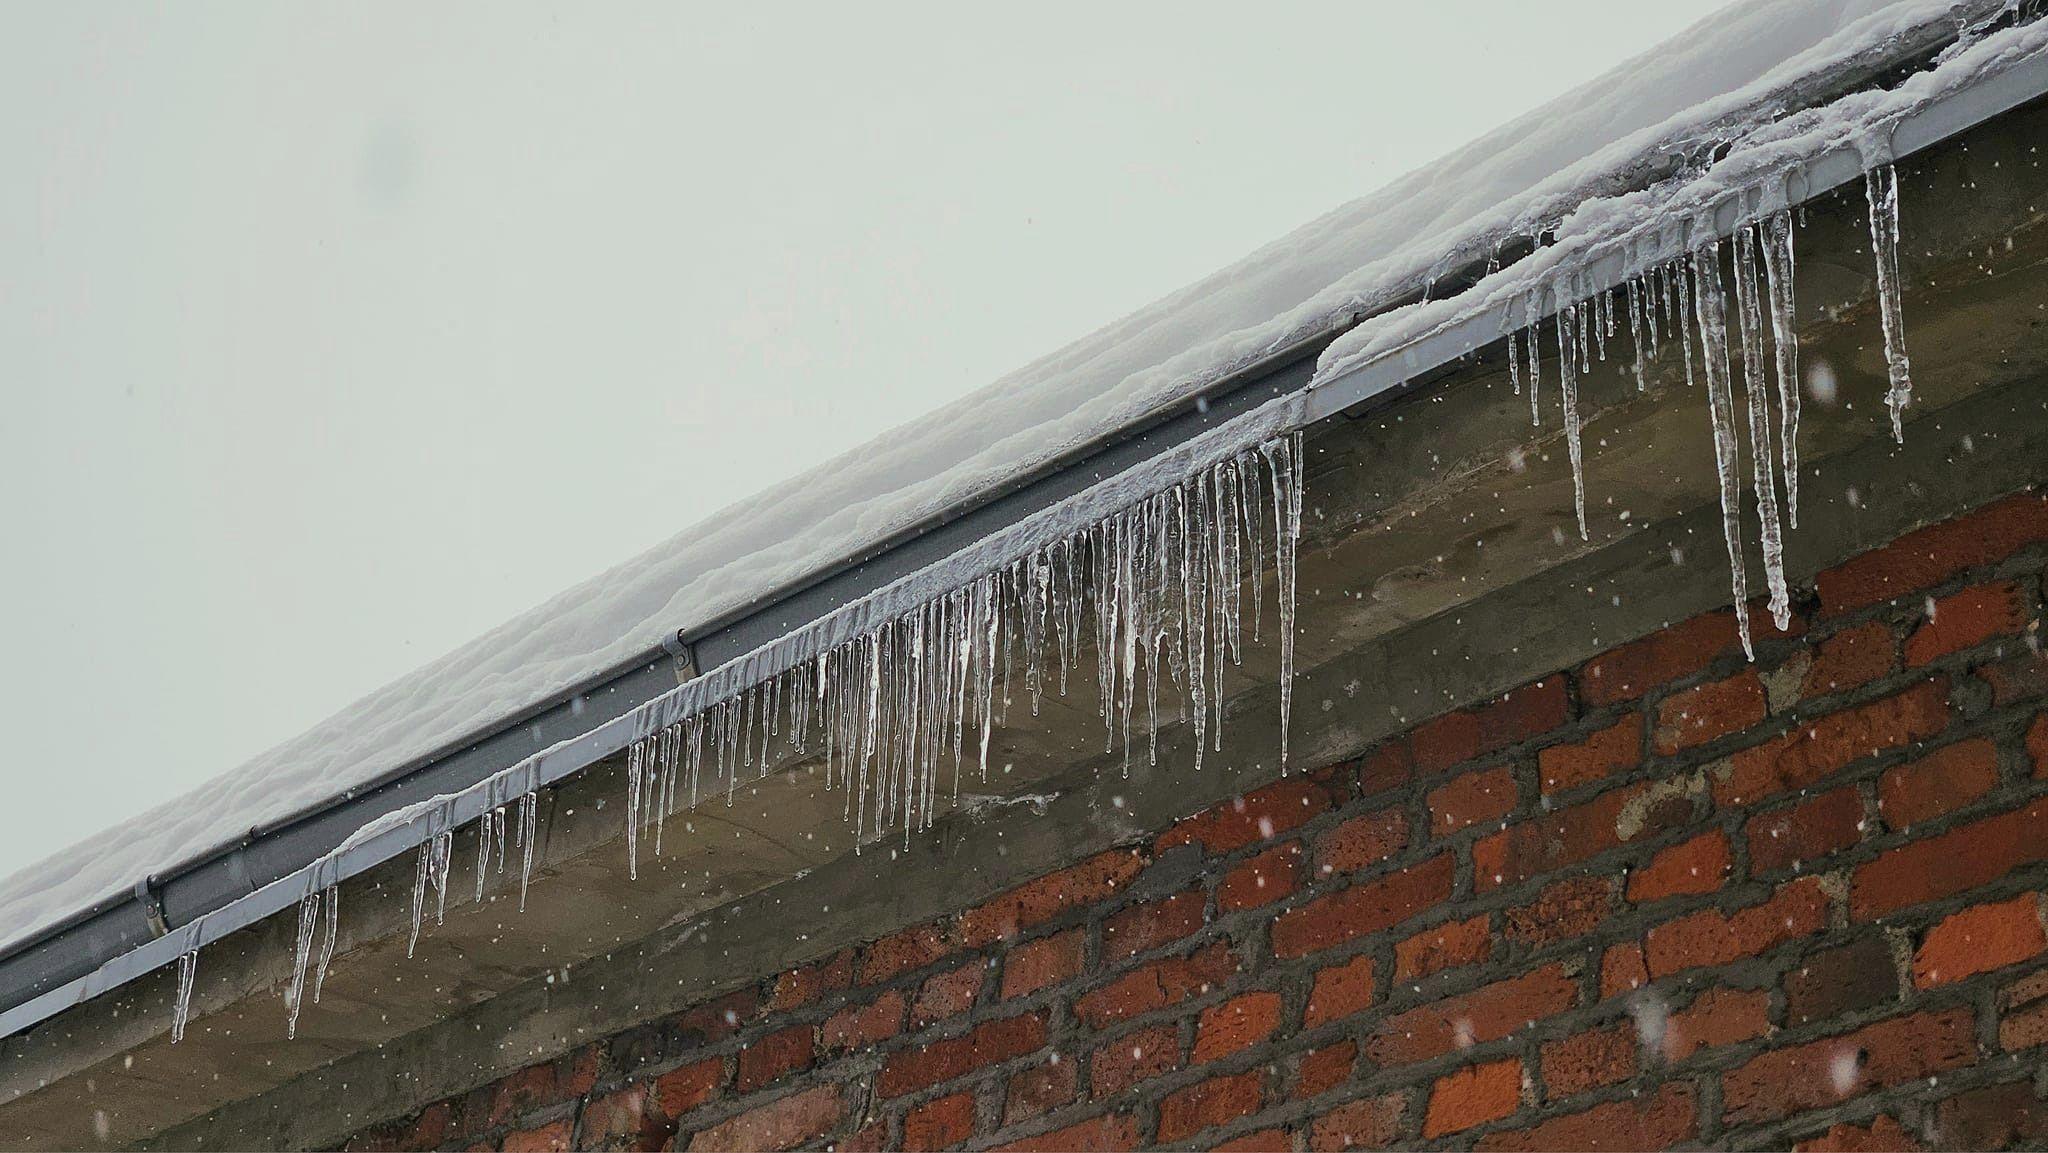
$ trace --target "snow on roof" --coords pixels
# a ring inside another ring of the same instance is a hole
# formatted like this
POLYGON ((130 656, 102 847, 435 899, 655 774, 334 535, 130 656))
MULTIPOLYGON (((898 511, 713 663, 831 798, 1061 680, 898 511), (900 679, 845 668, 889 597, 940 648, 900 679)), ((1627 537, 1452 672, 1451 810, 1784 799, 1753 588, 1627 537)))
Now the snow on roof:
POLYGON ((1883 64, 1926 36, 1998 10, 1999 0, 1747 0, 1374 193, 1319 218, 1229 267, 933 413, 741 502, 571 589, 349 706, 308 731, 183 795, 0 881, 0 949, 26 938, 154 873, 165 874, 236 840, 253 827, 296 815, 465 736, 478 733, 639 653, 770 595, 1100 438, 1141 422, 1278 351, 1415 294, 1440 274, 1486 257, 1504 240, 1560 219, 1590 197, 1623 191, 1671 154, 1776 119, 1836 77, 1883 64))

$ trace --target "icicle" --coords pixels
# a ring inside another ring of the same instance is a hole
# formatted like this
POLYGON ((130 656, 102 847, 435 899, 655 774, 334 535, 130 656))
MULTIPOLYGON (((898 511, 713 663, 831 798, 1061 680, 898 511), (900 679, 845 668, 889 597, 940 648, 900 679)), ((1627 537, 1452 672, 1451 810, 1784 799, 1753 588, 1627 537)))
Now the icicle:
POLYGON ((301 898, 291 981, 285 993, 288 1038, 295 1038, 312 948, 321 910, 321 894, 317 890, 301 898))
POLYGON ((1770 613, 1779 630, 1789 626, 1789 596, 1783 562, 1783 545, 1774 471, 1769 388, 1765 379, 1763 322, 1757 284, 1756 236, 1754 226, 1737 229, 1734 250, 1734 269, 1744 367, 1744 393, 1749 425, 1753 480, 1757 498, 1770 613))
POLYGON ((430 838, 418 847, 411 910, 411 927, 407 951, 408 958, 413 957, 421 927, 431 860, 435 838, 430 838))
MULTIPOLYGON (((524 911, 534 857, 534 842, 537 820, 537 795, 533 792, 527 792, 520 797, 519 806, 520 838, 522 857, 520 880, 519 911, 524 911)), ((417 937, 419 917, 418 909, 419 899, 416 894, 413 937, 417 937)))
POLYGON ((1528 367, 1530 414, 1532 426, 1540 426, 1540 408, 1539 404, 1540 364, 1539 337, 1541 322, 1541 290, 1529 294, 1525 303, 1525 326, 1528 333, 1528 367))
POLYGON ((1880 315, 1889 380, 1886 402, 1896 443, 1903 443, 1902 411, 1911 400, 1910 362, 1905 348, 1900 276, 1898 265, 1899 223, 1899 202, 1896 170, 1890 163, 1866 171, 1866 190, 1880 315))
POLYGON ((1644 327, 1640 279, 1631 278, 1626 284, 1628 307, 1628 321, 1633 357, 1633 373, 1638 393, 1646 390, 1646 332, 1644 327))
POLYGON ((1747 613, 1746 573, 1742 555, 1739 515, 1740 496, 1739 453, 1727 351, 1725 305, 1719 271, 1720 243, 1717 239, 1691 253, 1692 302, 1696 310, 1713 432, 1725 541, 1731 564, 1731 580, 1739 635, 1745 654, 1754 659, 1747 613))
POLYGON ((1268 443, 1263 449, 1270 472, 1275 510, 1276 566, 1278 574, 1278 605, 1277 624, 1280 632, 1281 664, 1279 680, 1281 725, 1280 738, 1280 764, 1283 775, 1288 771, 1288 746, 1294 667, 1296 592, 1295 587, 1296 563, 1301 523, 1302 487, 1301 434, 1297 432, 1288 437, 1268 443))
POLYGON ((645 774, 647 742, 644 737, 633 741, 628 748, 625 833, 630 879, 637 880, 637 852, 642 782, 645 774))
POLYGON ((478 849, 474 883, 473 901, 481 902, 484 895, 493 840, 492 831, 493 811, 487 807, 478 819, 478 849))
POLYGON ((1782 452, 1782 477, 1786 493, 1785 511, 1790 527, 1797 528, 1799 468, 1798 439, 1801 402, 1794 300, 1795 262, 1791 212, 1782 210, 1769 218, 1764 230, 1763 261, 1766 274, 1773 339, 1780 422, 1778 434, 1782 452))
POLYGON ((1575 363, 1584 353, 1583 347, 1575 347, 1575 341, 1584 341, 1585 335, 1582 325, 1585 306, 1577 303, 1565 303, 1558 315, 1556 325, 1560 354, 1560 386, 1564 424, 1573 481, 1576 517, 1581 540, 1589 540, 1585 506, 1580 414, 1577 401, 1578 368, 1575 363))
POLYGON ((338 885, 329 885, 324 891, 326 908, 325 931, 314 978, 313 999, 316 1004, 320 1001, 325 977, 332 959, 338 930, 339 904, 338 885))
POLYGON ((436 925, 445 924, 445 909, 447 889, 451 868, 453 831, 443 831, 431 840, 434 848, 431 873, 436 895, 436 925))
POLYGON ((177 989, 174 1000, 171 1039, 173 1045, 182 1040, 188 1023, 199 952, 196 946, 179 955, 177 989))
POLYGON ((1522 393, 1520 352, 1518 345, 1521 331, 1517 330, 1509 333, 1506 339, 1506 356, 1513 393, 1518 396, 1522 393))

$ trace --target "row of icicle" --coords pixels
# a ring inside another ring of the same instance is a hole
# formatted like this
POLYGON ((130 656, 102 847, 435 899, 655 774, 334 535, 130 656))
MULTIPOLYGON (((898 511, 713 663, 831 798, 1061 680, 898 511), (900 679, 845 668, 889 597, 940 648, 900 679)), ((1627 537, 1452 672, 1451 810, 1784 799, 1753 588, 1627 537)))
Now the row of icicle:
MULTIPOLYGON (((1019 687, 1035 716, 1049 691, 1065 695, 1091 640, 1106 752, 1121 746, 1128 775, 1142 708, 1144 758, 1156 765, 1160 727, 1178 720, 1190 721, 1197 769, 1207 748, 1222 749, 1226 669, 1241 664, 1247 642, 1261 639, 1267 549, 1273 561, 1279 658, 1280 761, 1284 772, 1292 701, 1296 561, 1303 509, 1303 437, 1297 431, 1227 459, 854 638, 631 742, 626 748, 628 875, 637 878, 640 839, 649 831, 660 855, 667 816, 719 788, 731 805, 741 779, 763 777, 782 759, 814 756, 822 761, 826 788, 840 787, 856 844, 900 826, 905 838, 935 822, 942 798, 956 796, 963 774, 989 775, 992 736, 1019 687), (1162 713, 1161 684, 1176 690, 1162 713)), ((311 888, 302 899, 292 976, 285 992, 288 1034, 293 1037, 309 983, 317 1004, 338 931, 339 889, 332 883, 311 888)), ((490 873, 504 871, 515 803, 522 911, 532 870, 537 804, 534 781, 521 793, 487 805, 479 819, 474 898, 481 901, 490 873)), ((442 924, 453 867, 454 828, 439 827, 417 849, 407 953, 412 956, 428 907, 442 924)), ((182 955, 171 1039, 182 1039, 190 1003, 197 948, 182 955)))
MULTIPOLYGON (((1795 261, 1793 213, 1788 208, 1742 224, 1728 241, 1716 238, 1630 278, 1614 292, 1578 292, 1575 273, 1565 273, 1551 327, 1558 355, 1561 408, 1573 481, 1576 522, 1581 539, 1588 539, 1578 382, 1596 360, 1605 361, 1624 312, 1638 391, 1645 387, 1648 360, 1659 358, 1666 343, 1678 344, 1688 387, 1696 383, 1694 337, 1697 331, 1699 375, 1706 381, 1724 533, 1741 644, 1753 660, 1741 523, 1743 432, 1745 425, 1770 612, 1779 630, 1790 625, 1790 594, 1784 570, 1784 531, 1798 526, 1800 389, 1794 302, 1795 261), (1731 356, 1728 294, 1721 275, 1725 256, 1731 247, 1736 339, 1741 364, 1743 412, 1738 416, 1731 356)), ((1889 163, 1867 171, 1865 184, 1888 383, 1886 403, 1895 440, 1903 442, 1903 410, 1911 398, 1910 362, 1905 350, 1898 262, 1898 197, 1896 172, 1889 163)), ((1540 424, 1541 332, 1545 294, 1540 289, 1525 298, 1526 325, 1507 336, 1507 359, 1514 391, 1522 392, 1525 354, 1531 421, 1540 424)))
MULTIPOLYGON (((640 837, 650 829, 659 856, 667 817, 685 800, 693 808, 708 782, 732 799, 744 770, 763 777, 779 757, 821 757, 826 787, 841 787, 857 850, 863 837, 928 828, 969 769, 987 780, 993 727, 1003 722, 1017 675, 1035 716, 1047 691, 1064 694, 1091 638, 1106 752, 1121 746, 1127 774, 1142 706, 1146 762, 1156 765, 1161 724, 1188 721, 1197 770, 1207 748, 1222 749, 1225 668, 1242 663, 1246 589, 1250 589, 1250 640, 1260 639, 1265 534, 1272 533, 1280 656, 1280 764, 1285 772, 1293 677, 1296 560, 1302 515, 1303 441, 1298 432, 1246 451, 684 719, 633 741, 627 748, 627 851, 629 875, 637 878, 640 837), (1159 711, 1162 682, 1176 690, 1167 715, 1159 711)), ((1780 210, 1636 275, 1614 292, 1580 293, 1573 273, 1559 285, 1551 323, 1579 533, 1587 539, 1578 385, 1626 324, 1639 390, 1649 362, 1677 343, 1688 384, 1705 381, 1742 647, 1753 657, 1740 520, 1742 429, 1746 428, 1771 612, 1780 629, 1790 623, 1782 531, 1798 521, 1800 386, 1793 310, 1795 265, 1792 213, 1780 210), (1737 415, 1722 261, 1730 244, 1745 420, 1737 415)), ((1900 302, 1897 174, 1886 164, 1865 174, 1889 387, 1886 399, 1896 439, 1911 389, 1900 302)), ((310 972, 312 1001, 318 1002, 338 932, 339 888, 327 883, 301 899, 292 979, 285 992, 289 1035, 294 1036, 310 972)), ((479 822, 474 898, 481 901, 489 874, 505 870, 509 833, 516 818, 523 911, 534 855, 537 797, 532 788, 487 807, 479 822)), ((441 924, 452 870, 453 830, 444 827, 418 846, 407 953, 413 955, 430 895, 441 924)), ((1506 338, 1511 379, 1519 395, 1526 379, 1532 421, 1540 423, 1542 292, 1526 298, 1527 324, 1506 338)), ((172 1041, 185 1033, 196 970, 197 947, 180 955, 172 1041)))

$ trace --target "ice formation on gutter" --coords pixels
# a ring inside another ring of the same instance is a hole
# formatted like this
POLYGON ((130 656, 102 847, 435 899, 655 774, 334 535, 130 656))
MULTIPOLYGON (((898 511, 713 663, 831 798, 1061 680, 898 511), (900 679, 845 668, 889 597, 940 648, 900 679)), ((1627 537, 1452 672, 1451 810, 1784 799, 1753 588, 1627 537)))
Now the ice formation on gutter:
MULTIPOLYGON (((628 871, 637 876, 640 837, 651 831, 658 854, 666 817, 685 801, 766 773, 778 755, 822 757, 828 787, 841 788, 857 841, 928 827, 964 772, 986 773, 989 736, 1019 686, 1034 708, 1046 690, 1065 692, 1090 639, 1106 748, 1132 758, 1141 714, 1146 758, 1156 759, 1162 680, 1179 694, 1172 707, 1191 727, 1196 760, 1221 741, 1224 668, 1242 659, 1246 593, 1256 640, 1265 533, 1272 533, 1280 651, 1281 762, 1284 772, 1293 669, 1294 569, 1302 516, 1302 395, 1284 397, 660 697, 629 715, 627 834, 628 871)), ((1889 126, 1937 96, 2048 48, 2041 24, 1983 34, 1893 90, 1865 92, 1747 129, 1715 160, 1641 191, 1581 203, 1566 219, 1528 230, 1551 241, 1463 293, 1375 316, 1330 346, 1319 367, 1317 386, 1492 307, 1523 324, 1502 324, 1513 383, 1528 385, 1532 419, 1540 421, 1544 317, 1558 357, 1559 391, 1581 537, 1587 534, 1578 383, 1626 329, 1637 382, 1676 345, 1687 382, 1704 381, 1735 605, 1747 605, 1740 509, 1745 428, 1771 612, 1782 628, 1790 620, 1782 532, 1797 521, 1799 414, 1793 205, 1803 158, 1845 146, 1862 154, 1895 437, 1912 390, 1899 301, 1897 176, 1890 163, 1889 126), (1584 271, 1599 257, 1619 251, 1625 271, 1617 286, 1590 286, 1584 271), (1734 206, 1733 238, 1721 239, 1713 218, 1734 206)), ((416 942, 431 891, 437 923, 446 911, 457 798, 484 793, 475 881, 505 867, 510 806, 518 809, 522 905, 532 866, 535 796, 542 753, 463 792, 381 817, 306 871, 287 1008, 294 1031, 309 967, 317 1000, 337 931, 339 854, 379 832, 425 820, 429 834, 418 846, 411 927, 416 942)), ((181 955, 173 1040, 188 1018, 198 932, 190 925, 192 947, 181 955)), ((1743 646, 1753 656, 1746 611, 1738 613, 1743 646)))
MULTIPOLYGON (((1161 725, 1184 721, 1192 727, 1194 764, 1223 745, 1225 678, 1265 629, 1264 587, 1274 586, 1282 772, 1292 701, 1296 561, 1302 521, 1304 473, 1298 399, 1281 399, 1152 463, 1107 481, 951 559, 952 573, 969 572, 992 556, 1014 555, 936 594, 914 599, 933 582, 907 579, 643 705, 626 719, 633 734, 626 748, 626 847, 629 876, 637 878, 641 839, 649 833, 659 854, 668 815, 722 792, 729 805, 739 784, 792 757, 822 760, 825 786, 842 791, 856 843, 930 827, 966 773, 987 780, 992 736, 1013 700, 1027 700, 1034 716, 1045 694, 1070 692, 1090 651, 1106 750, 1157 763, 1161 725), (1235 438, 1263 428, 1272 433, 1241 449, 1235 438), (1161 687, 1173 693, 1162 712, 1161 687)), ((517 806, 520 908, 532 874, 540 755, 464 790, 401 809, 367 825, 302 873, 295 955, 285 994, 288 1035, 295 1035, 309 974, 317 1002, 338 932, 340 860, 348 850, 392 829, 425 823, 416 853, 407 954, 412 955, 429 911, 442 924, 452 876, 458 800, 481 797, 473 889, 480 900, 490 876, 506 869, 511 808, 517 806)), ((183 1037, 200 943, 195 929, 181 960, 172 1040, 183 1037)))

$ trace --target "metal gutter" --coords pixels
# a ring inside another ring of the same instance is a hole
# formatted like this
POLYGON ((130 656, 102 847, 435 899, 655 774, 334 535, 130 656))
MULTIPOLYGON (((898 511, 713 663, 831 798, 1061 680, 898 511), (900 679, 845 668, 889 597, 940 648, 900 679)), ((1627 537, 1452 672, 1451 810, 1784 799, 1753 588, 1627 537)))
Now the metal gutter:
MULTIPOLYGON (((475 786, 514 764, 538 786, 569 776, 625 746, 646 722, 643 706, 714 692, 712 684, 676 686, 679 668, 716 669, 746 654, 785 647, 789 635, 835 619, 890 611, 886 593, 930 568, 952 569, 1016 544, 1020 525, 1053 532, 1068 520, 1058 506, 1104 480, 1146 471, 1162 461, 1359 411, 1450 370, 1520 326, 1505 301, 1419 338, 1399 351, 1310 388, 1316 355, 1334 333, 1288 349, 1144 429, 1096 443, 983 502, 888 541, 858 560, 621 666, 600 682, 537 706, 496 731, 399 768, 381 782, 269 829, 125 898, 106 902, 0 957, 0 1038, 17 1032, 163 965, 196 947, 289 907, 314 887, 349 877, 418 845, 445 826, 475 819, 492 801, 475 786), (323 861, 323 857, 374 818, 439 794, 458 795, 446 815, 384 830, 323 861)), ((1893 131, 1894 154, 1904 157, 2048 93, 2048 57, 2035 57, 1903 117, 1893 131)), ((1809 160, 1795 204, 1822 195, 1862 176, 1863 158, 1842 147, 1809 160)), ((1633 273, 1618 250, 1576 267, 1583 293, 1611 290, 1633 273)), ((1714 213, 1714 232, 1724 238, 1752 214, 1751 206, 1733 197, 1714 213)))

